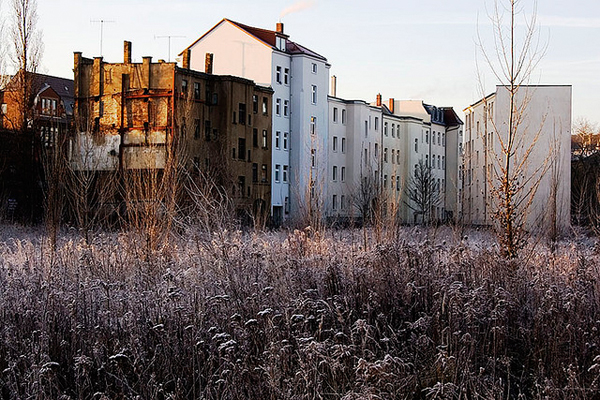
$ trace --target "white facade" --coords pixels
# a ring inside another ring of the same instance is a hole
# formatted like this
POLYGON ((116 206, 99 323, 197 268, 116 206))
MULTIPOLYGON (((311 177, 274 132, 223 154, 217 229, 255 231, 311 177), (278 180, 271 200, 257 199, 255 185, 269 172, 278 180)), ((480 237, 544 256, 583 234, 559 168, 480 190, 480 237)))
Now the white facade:
POLYGON ((268 105, 273 119, 272 136, 271 210, 275 220, 283 220, 298 214, 307 201, 306 195, 311 189, 311 182, 320 187, 322 192, 326 192, 326 180, 317 173, 324 168, 327 145, 328 116, 327 99, 329 72, 330 66, 325 58, 291 41, 283 32, 283 24, 277 24, 277 29, 273 31, 255 28, 224 19, 190 46, 190 68, 204 71, 206 53, 213 54, 213 70, 214 74, 239 76, 253 80, 260 85, 273 87, 273 104, 268 105), (312 168, 313 151, 319 161, 319 166, 312 168))
MULTIPOLYGON (((570 172, 571 86, 522 86, 517 93, 516 102, 521 112, 520 122, 517 129, 512 168, 519 173, 519 183, 525 188, 517 194, 520 204, 530 203, 529 207, 519 209, 525 214, 525 229, 543 233, 554 220, 560 230, 566 229, 570 222, 570 201, 571 181, 570 172), (530 201, 527 195, 532 188, 535 194, 530 201)), ((493 224, 493 213, 498 207, 496 197, 492 194, 499 181, 498 174, 504 162, 503 144, 507 140, 510 103, 510 94, 505 86, 497 86, 496 92, 465 109, 466 123, 463 145, 463 174, 462 210, 464 223, 487 225, 493 224)))

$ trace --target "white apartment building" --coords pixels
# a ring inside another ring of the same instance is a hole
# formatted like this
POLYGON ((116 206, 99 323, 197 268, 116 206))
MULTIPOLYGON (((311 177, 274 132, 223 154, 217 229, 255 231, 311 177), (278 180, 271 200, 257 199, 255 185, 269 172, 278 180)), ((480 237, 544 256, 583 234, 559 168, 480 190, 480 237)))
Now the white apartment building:
MULTIPOLYGON (((328 155, 329 191, 326 204, 326 215, 331 218, 362 217, 363 208, 368 205, 362 203, 375 200, 385 202, 386 213, 405 223, 417 223, 422 221, 408 195, 408 187, 417 165, 420 161, 431 167, 432 175, 440 199, 432 211, 432 217, 438 220, 452 219, 458 215, 457 189, 460 185, 458 175, 459 156, 458 139, 462 133, 462 123, 451 107, 439 108, 425 104, 421 101, 399 101, 392 98, 384 104, 379 94, 376 102, 371 104, 358 100, 344 100, 334 96, 329 97, 329 151, 328 155)), ((332 95, 336 92, 335 79, 332 84, 332 95)))
POLYGON ((284 33, 283 24, 278 23, 274 31, 247 26, 227 19, 223 19, 188 47, 191 69, 204 70, 206 54, 212 54, 212 66, 214 74, 238 76, 253 80, 259 85, 273 87, 273 104, 260 106, 272 113, 272 134, 271 211, 275 221, 279 222, 301 213, 308 202, 319 193, 327 193, 326 158, 328 151, 328 116, 327 97, 330 65, 324 57, 290 40, 284 33))
MULTIPOLYGON (((570 196, 571 188, 570 151, 572 86, 521 86, 517 93, 516 100, 520 116, 516 136, 513 170, 522 165, 519 182, 525 189, 519 192, 518 202, 529 203, 528 191, 537 186, 526 213, 525 228, 531 231, 544 232, 554 221, 559 229, 566 229, 570 222, 570 196)), ((493 225, 493 213, 498 207, 493 191, 499 182, 498 174, 504 162, 503 144, 507 141, 510 104, 510 92, 505 86, 497 86, 496 91, 465 109, 466 123, 462 147, 464 154, 463 161, 462 220, 467 223, 482 225, 493 225)))

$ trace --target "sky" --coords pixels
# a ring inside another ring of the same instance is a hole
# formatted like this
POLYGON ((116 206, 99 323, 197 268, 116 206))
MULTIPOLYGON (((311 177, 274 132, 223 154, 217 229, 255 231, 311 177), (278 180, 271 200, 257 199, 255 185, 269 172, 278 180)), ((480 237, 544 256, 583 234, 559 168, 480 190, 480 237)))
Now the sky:
MULTIPOLYGON (((224 18, 266 29, 275 29, 276 22, 281 21, 291 39, 326 57, 331 65, 330 75, 337 75, 337 95, 342 98, 373 101, 380 92, 384 98, 417 99, 439 106, 453 106, 461 116, 463 109, 493 91, 499 82, 491 73, 481 49, 494 54, 492 27, 489 16, 494 6, 493 0, 301 0, 38 0, 38 27, 42 32, 44 47, 42 73, 72 78, 73 51, 81 51, 86 58, 100 55, 101 24, 97 21, 103 20, 102 53, 106 62, 122 62, 124 40, 133 41, 132 55, 135 62, 145 56, 173 61, 179 52, 224 18)), ((543 54, 531 78, 531 84, 573 85, 573 120, 586 119, 593 123, 600 123, 600 3, 596 0, 539 0, 536 12, 539 36, 535 43, 543 54)), ((533 0, 521 0, 521 10, 524 17, 534 15, 533 0)), ((1 0, 0 15, 7 16, 9 0, 1 0)))

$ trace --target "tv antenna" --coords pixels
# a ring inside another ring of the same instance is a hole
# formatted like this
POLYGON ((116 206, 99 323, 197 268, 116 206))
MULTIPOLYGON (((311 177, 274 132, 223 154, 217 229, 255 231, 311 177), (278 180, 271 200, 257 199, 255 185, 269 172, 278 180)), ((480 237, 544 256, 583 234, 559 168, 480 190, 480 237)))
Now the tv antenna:
POLYGON ((168 62, 170 62, 171 46, 171 38, 184 38, 187 36, 170 35, 156 36, 155 34, 155 39, 161 39, 165 38, 168 39, 168 62))
POLYGON ((116 21, 112 20, 107 20, 101 19, 99 20, 90 20, 90 23, 99 23, 100 25, 100 56, 103 56, 103 28, 105 23, 113 23, 116 21))

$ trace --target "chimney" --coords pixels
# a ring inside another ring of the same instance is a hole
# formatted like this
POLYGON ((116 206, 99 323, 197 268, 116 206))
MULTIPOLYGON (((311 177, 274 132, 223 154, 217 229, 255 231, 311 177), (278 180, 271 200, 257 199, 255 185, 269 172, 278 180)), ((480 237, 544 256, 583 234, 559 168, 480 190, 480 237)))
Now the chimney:
POLYGON ((210 74, 214 73, 213 72, 213 53, 206 53, 205 60, 205 73, 210 74))
POLYGON ((382 96, 379 92, 379 94, 377 94, 376 102, 376 106, 380 107, 382 104, 382 96))
POLYGON ((182 67, 185 69, 190 69, 190 65, 191 51, 190 49, 185 49, 183 53, 182 67))
POLYGON ((126 64, 130 64, 132 60, 131 55, 132 43, 129 41, 124 41, 124 63, 126 64))
POLYGON ((331 96, 333 97, 337 97, 337 78, 334 74, 331 79, 331 96))
POLYGON ((388 102, 388 108, 393 115, 394 112, 394 106, 395 102, 394 98, 390 98, 388 102))
POLYGON ((282 34, 284 34, 284 27, 283 23, 279 22, 276 25, 276 32, 282 34))
POLYGON ((143 68, 142 73, 142 87, 144 88, 148 88, 148 90, 151 86, 151 75, 152 57, 150 56, 144 56, 146 57, 142 57, 143 68))

